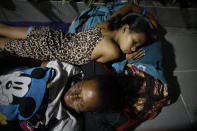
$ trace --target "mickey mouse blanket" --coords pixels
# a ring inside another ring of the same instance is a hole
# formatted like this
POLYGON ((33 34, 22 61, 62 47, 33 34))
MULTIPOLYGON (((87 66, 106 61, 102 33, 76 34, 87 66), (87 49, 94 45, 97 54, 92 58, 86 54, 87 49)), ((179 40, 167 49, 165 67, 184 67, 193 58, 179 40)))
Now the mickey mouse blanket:
POLYGON ((26 69, 22 68, 13 70, 7 73, 0 76, 0 123, 2 124, 6 124, 6 121, 17 119, 20 120, 27 120, 31 118, 36 112, 39 108, 41 104, 46 91, 46 87, 48 82, 51 81, 55 74, 53 69, 45 67, 37 67, 35 68, 30 68, 26 69))

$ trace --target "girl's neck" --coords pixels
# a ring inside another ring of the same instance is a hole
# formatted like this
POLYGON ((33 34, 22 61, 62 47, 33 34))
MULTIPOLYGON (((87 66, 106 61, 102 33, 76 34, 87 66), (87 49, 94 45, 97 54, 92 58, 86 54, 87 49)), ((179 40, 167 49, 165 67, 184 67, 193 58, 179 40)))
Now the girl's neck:
POLYGON ((117 31, 118 30, 112 31, 111 31, 107 29, 102 29, 101 32, 103 36, 113 40, 116 41, 117 31))

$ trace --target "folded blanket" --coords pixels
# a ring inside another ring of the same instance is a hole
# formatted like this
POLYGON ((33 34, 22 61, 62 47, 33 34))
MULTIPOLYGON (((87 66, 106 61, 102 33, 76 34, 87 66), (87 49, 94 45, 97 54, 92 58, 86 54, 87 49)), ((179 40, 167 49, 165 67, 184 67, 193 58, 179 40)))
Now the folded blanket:
POLYGON ((125 2, 118 1, 116 2, 110 2, 105 5, 97 6, 93 6, 81 12, 81 13, 77 18, 73 24, 69 27, 69 31, 68 32, 74 33, 84 31, 104 21, 114 12, 119 9, 126 4, 125 3, 125 2))

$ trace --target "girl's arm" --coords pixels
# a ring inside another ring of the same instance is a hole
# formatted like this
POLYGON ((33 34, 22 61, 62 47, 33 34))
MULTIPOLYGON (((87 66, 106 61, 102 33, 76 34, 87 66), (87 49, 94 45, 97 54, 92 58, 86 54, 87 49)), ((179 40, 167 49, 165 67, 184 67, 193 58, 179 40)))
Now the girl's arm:
MULTIPOLYGON (((125 15, 129 13, 130 12, 135 12, 141 14, 143 13, 144 9, 138 6, 131 3, 128 3, 121 8, 114 12, 106 21, 102 23, 97 25, 98 26, 101 28, 106 28, 109 20, 110 20, 118 15, 124 16, 125 15)), ((148 18, 153 25, 157 28, 157 23, 152 15, 146 11, 146 12, 144 16, 148 18)))

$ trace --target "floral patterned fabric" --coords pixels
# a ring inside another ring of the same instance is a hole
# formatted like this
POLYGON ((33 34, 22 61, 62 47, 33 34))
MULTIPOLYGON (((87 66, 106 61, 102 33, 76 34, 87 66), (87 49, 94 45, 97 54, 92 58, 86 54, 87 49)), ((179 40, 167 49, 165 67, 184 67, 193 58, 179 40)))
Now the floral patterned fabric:
POLYGON ((161 108, 165 105, 171 104, 170 103, 170 102, 168 94, 168 89, 167 85, 163 84, 161 81, 154 77, 140 70, 133 65, 128 63, 124 71, 124 72, 127 76, 129 74, 134 76, 138 76, 142 78, 143 78, 142 86, 138 89, 138 93, 137 91, 138 96, 137 98, 133 98, 133 97, 128 100, 127 99, 129 106, 130 105, 132 105, 131 109, 134 114, 140 118, 145 119, 152 119, 156 117, 161 110, 161 108), (133 103, 130 103, 128 102, 132 102, 133 103), (136 100, 133 100, 134 99, 136 100))

